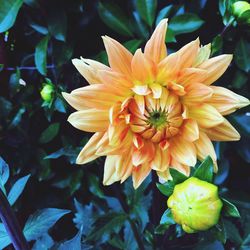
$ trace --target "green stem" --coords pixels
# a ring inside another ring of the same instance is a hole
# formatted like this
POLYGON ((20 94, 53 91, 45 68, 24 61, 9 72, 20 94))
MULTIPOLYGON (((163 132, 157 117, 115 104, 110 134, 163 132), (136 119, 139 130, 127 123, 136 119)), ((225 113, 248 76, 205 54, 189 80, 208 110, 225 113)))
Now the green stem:
POLYGON ((145 250, 144 245, 138 232, 136 225, 132 219, 130 218, 128 218, 128 220, 130 224, 131 228, 133 232, 138 246, 140 250, 144 250, 144 248, 145 250))
POLYGON ((3 224, 11 240, 13 245, 16 250, 28 250, 30 249, 28 244, 24 236, 17 219, 6 197, 1 189, 0 190, 0 217, 3 224))

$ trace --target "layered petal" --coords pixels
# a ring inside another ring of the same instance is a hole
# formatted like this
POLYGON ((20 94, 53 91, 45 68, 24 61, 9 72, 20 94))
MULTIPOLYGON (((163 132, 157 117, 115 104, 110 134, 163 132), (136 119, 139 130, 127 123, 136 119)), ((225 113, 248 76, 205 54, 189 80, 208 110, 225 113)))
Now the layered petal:
POLYGON ((99 70, 110 70, 110 68, 103 64, 93 60, 81 58, 82 59, 73 59, 72 62, 77 69, 80 73, 88 82, 90 84, 100 83, 100 80, 97 74, 99 70))
POLYGON ((110 185, 119 180, 119 178, 116 172, 116 169, 119 168, 122 163, 122 157, 119 155, 110 155, 106 157, 104 168, 103 183, 103 185, 110 185))
POLYGON ((217 159, 213 144, 212 143, 208 136, 204 132, 200 132, 199 139, 194 142, 197 152, 198 159, 201 161, 202 161, 209 155, 212 159, 214 163, 215 169, 216 172, 217 170, 217 165, 216 163, 217 159))
POLYGON ((110 63, 111 68, 118 72, 119 72, 127 76, 131 76, 131 61, 133 56, 132 55, 125 47, 115 40, 107 36, 102 36, 103 40, 106 51, 108 55, 109 65, 110 63))
POLYGON ((183 140, 180 136, 175 136, 177 137, 173 137, 170 142, 170 149, 171 155, 175 160, 184 165, 190 166, 194 166, 196 163, 196 150, 192 142, 187 141, 183 140))
POLYGON ((138 166, 133 168, 132 174, 133 186, 136 190, 140 185, 146 178, 149 174, 151 170, 150 165, 147 163, 143 163, 145 164, 142 164, 138 166))
POLYGON ((119 95, 112 92, 109 87, 102 84, 94 84, 96 85, 92 85, 80 88, 73 91, 70 94, 66 93, 62 93, 63 96, 69 104, 77 110, 82 110, 88 108, 94 108, 102 110, 106 110, 108 109, 117 102, 119 101, 123 101, 124 97, 119 95))
POLYGON ((155 63, 159 63, 162 59, 166 57, 167 53, 165 41, 166 32, 167 28, 167 24, 168 20, 166 19, 162 19, 160 23, 158 24, 151 37, 146 44, 144 54, 151 58, 155 63))
POLYGON ((209 59, 209 58, 211 51, 211 43, 208 44, 200 48, 196 58, 195 57, 195 61, 194 61, 192 66, 195 67, 199 66, 200 64, 209 59))
POLYGON ((181 131, 181 135, 183 139, 191 142, 196 141, 199 137, 199 129, 197 121, 196 121, 192 119, 188 119, 184 120, 181 131))
POLYGON ((102 132, 106 131, 109 125, 109 121, 108 112, 101 110, 91 109, 87 109, 89 110, 84 110, 75 112, 70 115, 68 119, 68 120, 74 127, 79 129, 83 131, 92 132, 102 132))
POLYGON ((216 81, 226 70, 231 62, 232 58, 232 55, 230 55, 224 54, 226 55, 222 55, 209 59, 201 64, 200 64, 198 68, 203 69, 207 71, 207 76, 205 80, 203 82, 204 84, 209 85, 216 81))
POLYGON ((180 49, 177 53, 178 53, 180 57, 179 64, 179 68, 184 69, 182 68, 187 68, 191 67, 195 60, 197 56, 199 50, 199 46, 200 42, 198 37, 197 39, 189 43, 180 49))
POLYGON ((104 135, 104 133, 102 132, 98 132, 93 135, 84 147, 79 154, 76 160, 76 164, 85 164, 89 162, 94 160, 100 156, 96 155, 95 154, 98 148, 97 145, 98 143, 104 135))
POLYGON ((202 105, 194 106, 190 107, 188 111, 188 117, 192 119, 196 120, 199 125, 200 126, 206 128, 210 128, 218 125, 222 123, 224 120, 223 116, 212 106, 208 104, 200 104, 202 105))
POLYGON ((213 93, 213 89, 203 84, 197 83, 189 83, 191 84, 187 84, 185 87, 186 94, 182 97, 182 100, 183 104, 188 105, 195 105, 206 102, 206 101, 210 99, 213 93))
POLYGON ((225 119, 224 118, 224 122, 219 125, 212 128, 206 129, 205 131, 209 138, 213 141, 236 141, 240 140, 240 135, 234 127, 225 119))
POLYGON ((145 55, 142 53, 141 49, 138 49, 135 53, 134 55, 131 63, 132 73, 135 84, 142 85, 149 83, 154 80, 155 74, 155 66, 153 62, 145 55))
POLYGON ((246 106, 250 104, 250 103, 248 99, 233 92, 228 89, 222 87, 212 86, 211 87, 213 91, 213 94, 211 98, 208 102, 208 103, 214 107, 223 115, 227 115, 231 113, 236 111, 238 109, 246 106))

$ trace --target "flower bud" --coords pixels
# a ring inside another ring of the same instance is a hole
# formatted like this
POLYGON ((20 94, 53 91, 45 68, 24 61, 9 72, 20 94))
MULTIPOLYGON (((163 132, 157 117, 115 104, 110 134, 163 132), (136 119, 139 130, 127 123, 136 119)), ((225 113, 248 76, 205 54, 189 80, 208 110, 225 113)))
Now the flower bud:
POLYGON ((250 4, 248 2, 244 1, 239 1, 235 2, 232 6, 232 12, 235 17, 241 21, 249 21, 246 19, 249 19, 246 14, 245 16, 243 15, 246 11, 250 11, 250 4))
POLYGON ((42 89, 40 93, 42 98, 45 102, 50 102, 52 100, 54 92, 54 88, 53 85, 49 84, 45 84, 42 89))
POLYGON ((220 214, 223 204, 218 195, 218 187, 210 183, 201 180, 195 177, 191 177, 185 181, 175 186, 173 194, 169 198, 167 202, 168 206, 171 210, 174 219, 176 223, 180 224, 185 232, 189 233, 193 233, 199 231, 203 231, 208 229, 212 227, 218 223, 220 216, 220 214))

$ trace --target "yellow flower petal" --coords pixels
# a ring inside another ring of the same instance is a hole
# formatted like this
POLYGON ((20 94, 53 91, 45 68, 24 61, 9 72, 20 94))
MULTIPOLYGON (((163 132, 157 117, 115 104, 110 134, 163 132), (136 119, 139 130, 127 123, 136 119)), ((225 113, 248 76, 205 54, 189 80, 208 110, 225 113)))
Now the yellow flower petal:
POLYGON ((201 47, 199 50, 197 57, 196 57, 194 62, 192 66, 195 67, 199 66, 200 64, 209 59, 209 58, 211 51, 211 43, 210 43, 206 45, 201 47))
POLYGON ((133 182, 133 186, 136 190, 140 185, 146 178, 149 174, 151 170, 150 165, 148 163, 144 163, 146 164, 143 164, 139 166, 133 168, 132 177, 133 182))
POLYGON ((127 76, 130 76, 131 74, 131 65, 132 55, 125 47, 115 40, 107 36, 103 36, 102 38, 103 38, 104 45, 106 49, 108 56, 109 63, 112 69, 113 69, 127 76))
POLYGON ((197 38, 197 39, 189 43, 180 49, 177 53, 178 53, 180 57, 179 64, 179 68, 184 69, 182 68, 187 68, 191 67, 197 56, 199 48, 199 44, 200 44, 199 38, 197 38))
POLYGON ((168 19, 162 19, 160 23, 157 26, 151 37, 147 43, 146 42, 145 51, 145 55, 146 55, 151 58, 155 63, 159 63, 162 59, 166 57, 167 53, 165 42, 165 38, 166 34, 167 26, 168 19))
POLYGON ((232 58, 232 55, 230 55, 224 54, 226 55, 222 55, 209 59, 201 64, 199 66, 200 69, 205 69, 207 72, 207 76, 205 80, 203 82, 204 84, 209 85, 216 81, 226 70, 231 62, 232 58))
POLYGON ((110 70, 110 68, 103 64, 93 60, 80 58, 82 59, 73 59, 72 62, 77 69, 83 77, 87 80, 89 84, 93 84, 100 83, 100 79, 98 78, 97 73, 100 70, 110 70))
POLYGON ((120 166, 122 163, 122 157, 117 155, 110 155, 106 157, 104 168, 103 185, 110 185, 119 180, 119 179, 116 172, 116 168, 119 168, 119 164, 120 166))
POLYGON ((203 84, 197 83, 193 83, 191 81, 189 85, 188 83, 185 87, 186 95, 185 94, 182 98, 183 104, 188 105, 196 105, 200 103, 203 103, 211 98, 211 97, 213 93, 213 89, 203 84))
POLYGON ((198 125, 196 121, 191 119, 187 119, 185 120, 184 120, 181 131, 181 134, 182 138, 188 141, 192 142, 198 139, 199 137, 199 129, 198 125))
POLYGON ((89 110, 84 110, 75 112, 73 113, 69 116, 68 120, 74 127, 84 131, 91 132, 102 132, 106 131, 109 125, 109 121, 108 112, 101 110, 91 109, 87 109, 89 110))
POLYGON ((240 135, 234 127, 225 119, 224 118, 224 122, 217 126, 205 130, 209 138, 214 141, 236 141, 240 140, 240 135))
POLYGON ((85 164, 89 162, 94 160, 100 156, 96 155, 95 154, 98 147, 97 146, 98 141, 104 136, 104 133, 102 132, 97 132, 92 136, 84 147, 79 154, 76 160, 76 164, 85 164))
POLYGON ((133 78, 135 81, 135 83, 138 82, 142 84, 148 83, 150 82, 154 79, 155 71, 156 70, 153 61, 150 60, 147 56, 142 53, 141 49, 138 49, 135 53, 132 60, 131 65, 133 78))
POLYGON ((222 87, 212 86, 211 87, 213 91, 213 94, 211 98, 208 102, 208 103, 214 107, 223 115, 227 115, 235 111, 240 108, 250 105, 250 101, 248 99, 233 92, 228 89, 222 87))
POLYGON ((175 136, 177 137, 173 137, 170 142, 170 148, 171 156, 177 161, 182 164, 189 166, 194 166, 196 163, 196 150, 192 142, 185 141, 179 136, 175 136))
POLYGON ((199 137, 199 139, 194 142, 194 143, 196 147, 198 158, 201 162, 202 161, 209 155, 212 159, 214 163, 215 171, 217 171, 217 165, 216 163, 217 159, 213 144, 212 143, 208 136, 204 132, 200 132, 199 137))
POLYGON ((222 123, 224 120, 223 116, 212 106, 207 104, 200 104, 202 105, 194 106, 190 107, 188 110, 188 117, 197 121, 197 122, 201 127, 208 128, 216 126, 222 123))

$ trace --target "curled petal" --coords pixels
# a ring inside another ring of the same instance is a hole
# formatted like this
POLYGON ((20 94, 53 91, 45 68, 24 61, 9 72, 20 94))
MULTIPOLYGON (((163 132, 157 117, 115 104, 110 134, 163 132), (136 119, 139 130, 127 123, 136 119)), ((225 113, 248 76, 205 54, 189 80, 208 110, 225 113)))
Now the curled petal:
POLYGON ((209 85, 216 81, 226 70, 231 62, 232 58, 232 55, 230 55, 224 54, 226 55, 222 55, 209 59, 201 64, 199 66, 200 69, 205 69, 207 72, 207 76, 205 80, 203 82, 204 84, 209 85))
POLYGON ((140 185, 146 178, 149 174, 151 170, 150 165, 151 164, 145 163, 133 168, 132 175, 133 182, 133 186, 136 190, 140 185))
POLYGON ((250 105, 250 101, 248 99, 233 92, 228 89, 222 87, 212 86, 211 87, 213 91, 213 94, 211 98, 208 102, 211 105, 217 109, 222 115, 226 115, 231 113, 235 111, 240 108, 250 105))
POLYGON ((158 99, 161 97, 162 91, 162 86, 160 84, 154 83, 150 85, 150 89, 151 88, 153 94, 153 98, 158 99))
POLYGON ((197 38, 197 39, 189 43, 180 49, 177 53, 178 53, 180 57, 179 64, 180 69, 187 68, 191 67, 197 56, 199 48, 199 44, 200 44, 199 38, 197 38))
POLYGON ((183 133, 181 134, 183 138, 184 139, 188 141, 192 142, 198 139, 199 137, 199 129, 198 125, 196 121, 191 119, 185 119, 183 123, 181 132, 183 133))
POLYGON ((138 49, 135 53, 132 60, 131 65, 133 77, 134 80, 139 82, 142 83, 147 83, 153 80, 154 79, 155 71, 156 70, 153 61, 147 57, 147 56, 142 53, 141 49, 138 49))
POLYGON ((138 166, 147 162, 148 163, 153 159, 155 151, 155 147, 154 147, 153 143, 149 142, 144 142, 144 146, 139 149, 135 148, 132 157, 132 161, 133 165, 137 167, 138 166))
POLYGON ((125 98, 114 93, 112 93, 108 87, 102 84, 94 84, 96 85, 92 85, 76 89, 69 94, 67 93, 62 93, 63 96, 68 103, 73 107, 78 110, 82 110, 88 108, 94 108, 102 110, 102 109, 106 110, 110 108, 115 103, 124 99, 125 98))
POLYGON ((196 83, 200 83, 204 81, 206 78, 207 73, 206 70, 201 69, 197 68, 185 68, 179 72, 178 77, 176 81, 177 82, 185 87, 187 85, 191 85, 196 83))
POLYGON ((122 163, 122 157, 118 155, 108 155, 106 158, 104 168, 103 185, 110 185, 119 180, 119 178, 116 172, 116 169, 119 168, 122 163))
POLYGON ((162 59, 166 57, 167 53, 165 42, 165 38, 166 34, 167 26, 168 19, 162 19, 160 23, 157 26, 151 37, 147 43, 146 42, 145 51, 144 50, 146 56, 153 58, 151 59, 156 63, 160 62, 162 59))
POLYGON ((190 105, 196 105, 200 103, 205 103, 203 102, 209 99, 210 99, 213 93, 213 89, 203 84, 197 83, 191 83, 185 86, 186 95, 182 97, 183 103, 183 104, 190 105))
POLYGON ((200 132, 199 139, 194 142, 197 152, 198 159, 202 161, 203 160, 209 155, 212 159, 214 163, 215 171, 217 171, 217 165, 216 163, 217 159, 213 144, 212 143, 208 136, 204 132, 200 132))
POLYGON ((72 62, 82 76, 87 80, 89 84, 92 84, 101 83, 101 82, 97 74, 99 70, 110 70, 110 68, 103 64, 93 60, 80 58, 82 59, 73 59, 72 62))
POLYGON ((217 126, 205 130, 209 138, 213 141, 236 141, 240 140, 240 135, 234 127, 225 119, 224 118, 224 122, 217 126))
POLYGON ((131 74, 131 67, 132 55, 125 47, 115 40, 107 36, 103 36, 102 38, 103 38, 104 45, 106 49, 108 56, 109 63, 112 69, 121 73, 127 76, 130 76, 131 74))
POLYGON ((216 126, 222 123, 224 120, 223 116, 212 106, 207 104, 200 104, 202 105, 194 106, 190 107, 188 111, 188 117, 197 121, 197 122, 201 127, 208 128, 216 126))
POLYGON ((210 43, 206 45, 201 47, 199 50, 197 57, 196 56, 195 60, 193 64, 193 67, 197 67, 198 66, 205 61, 208 60, 211 52, 211 43, 210 43))
MULTIPOLYGON (((196 163, 196 150, 192 142, 184 141, 181 137, 177 136, 175 137, 173 137, 170 142, 170 148, 171 156, 177 161, 182 164, 189 166, 194 166, 196 163)), ((176 167, 172 165, 170 165, 173 167, 176 167)))
POLYGON ((89 109, 88 110, 84 110, 75 112, 70 115, 68 119, 68 120, 74 127, 84 131, 91 132, 102 132, 106 131, 109 125, 109 121, 108 112, 104 112, 103 110, 89 109))
POLYGON ((102 132, 98 132, 93 135, 84 147, 79 154, 76 160, 76 164, 85 164, 89 162, 94 160, 100 156, 95 155, 97 148, 97 144, 101 139, 104 135, 104 133, 102 132))
POLYGON ((171 167, 177 170, 187 176, 191 175, 190 174, 190 167, 187 165, 181 163, 177 160, 174 158, 172 158, 170 164, 171 167))

